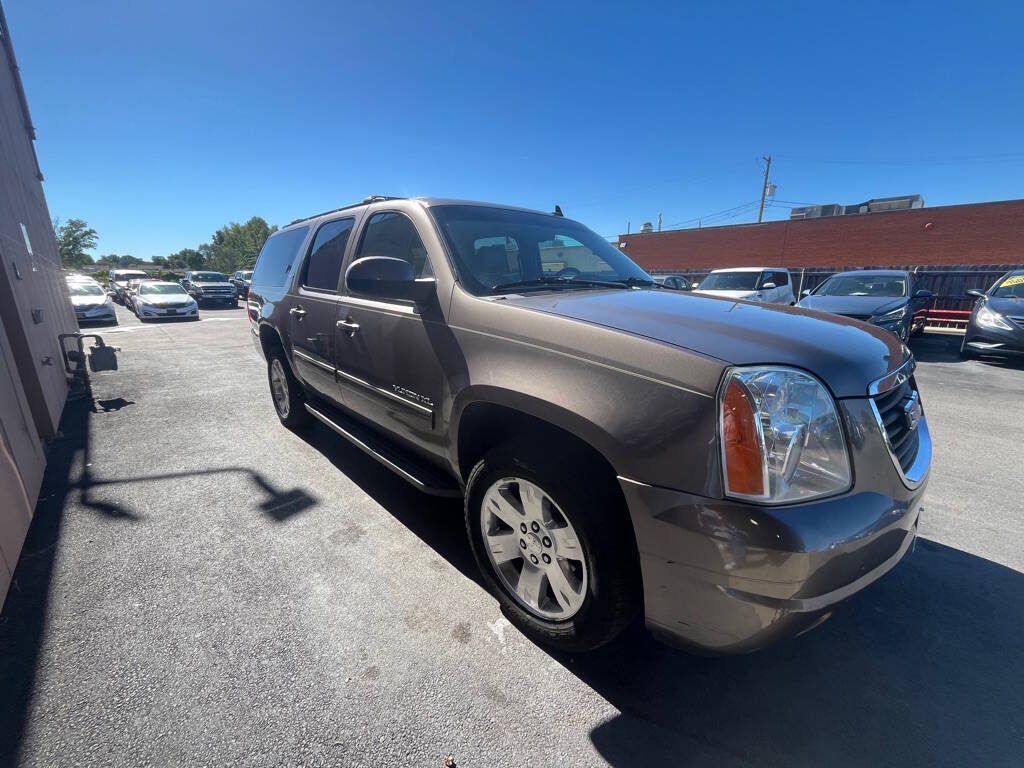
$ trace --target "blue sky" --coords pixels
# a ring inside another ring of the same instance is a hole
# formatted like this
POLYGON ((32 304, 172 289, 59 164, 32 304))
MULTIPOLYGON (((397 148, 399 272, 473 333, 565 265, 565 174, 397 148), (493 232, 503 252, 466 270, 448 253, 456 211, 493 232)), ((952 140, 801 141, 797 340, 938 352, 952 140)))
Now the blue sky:
MULTIPOLYGON (((852 203, 871 197, 920 192, 929 206, 1024 197, 1024 107, 1020 45, 1024 4, 806 3, 608 4, 596 2, 523 3, 153 2, 2 0, 38 134, 37 147, 52 215, 85 218, 101 235, 96 253, 164 254, 201 243, 223 223, 259 215, 276 224, 360 199, 367 194, 434 195, 490 200, 550 210, 555 203, 603 235, 616 235, 662 213, 667 226, 757 200, 764 154, 771 153, 778 201, 852 203)), ((750 222, 757 217, 753 207, 716 223, 750 222)), ((780 202, 766 218, 789 216, 780 202)))

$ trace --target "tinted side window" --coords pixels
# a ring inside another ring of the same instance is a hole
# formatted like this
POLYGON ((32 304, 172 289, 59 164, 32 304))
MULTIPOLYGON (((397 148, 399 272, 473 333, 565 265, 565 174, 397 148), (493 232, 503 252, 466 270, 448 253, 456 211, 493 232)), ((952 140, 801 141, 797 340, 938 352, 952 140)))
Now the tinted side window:
POLYGON ((342 220, 327 222, 318 230, 308 258, 304 264, 300 284, 312 289, 332 291, 337 290, 341 267, 349 237, 354 224, 353 217, 342 220))
POLYGON ((280 287, 285 285, 289 267, 293 262, 308 232, 308 227, 301 227, 272 235, 265 243, 257 260, 253 276, 253 284, 261 286, 280 287))
POLYGON ((778 287, 783 287, 789 285, 789 278, 788 273, 784 272, 774 272, 774 281, 778 287))
POLYGON ((394 212, 383 212, 372 215, 367 225, 360 246, 358 256, 384 256, 401 259, 409 262, 412 266, 415 277, 430 277, 432 273, 425 249, 412 222, 402 214, 394 212))

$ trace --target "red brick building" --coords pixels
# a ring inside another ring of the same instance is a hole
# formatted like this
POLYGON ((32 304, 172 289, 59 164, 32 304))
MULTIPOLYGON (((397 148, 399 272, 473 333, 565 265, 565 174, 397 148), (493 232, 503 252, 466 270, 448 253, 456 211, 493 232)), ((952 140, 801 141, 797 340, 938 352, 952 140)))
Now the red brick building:
POLYGON ((794 220, 619 236, 619 247, 645 269, 656 271, 697 271, 733 266, 825 267, 995 265, 1024 265, 1024 200, 1005 201, 794 220))

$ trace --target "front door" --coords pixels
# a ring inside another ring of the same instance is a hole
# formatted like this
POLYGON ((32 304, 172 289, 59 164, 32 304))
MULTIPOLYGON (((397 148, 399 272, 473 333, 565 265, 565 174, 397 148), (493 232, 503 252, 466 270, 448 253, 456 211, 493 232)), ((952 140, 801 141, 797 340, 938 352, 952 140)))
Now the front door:
MULTIPOLYGON (((446 386, 442 364, 451 334, 434 302, 421 311, 410 302, 376 300, 362 297, 344 291, 337 308, 335 343, 338 381, 347 407, 372 425, 400 435, 423 453, 444 455, 437 414, 445 394, 446 386)), ((410 261, 418 278, 432 276, 430 261, 414 223, 402 213, 389 211, 372 214, 364 229, 354 259, 366 256, 387 256, 410 261)))
POLYGON ((342 398, 335 375, 335 323, 339 299, 338 284, 349 237, 355 222, 355 218, 350 217, 324 223, 317 232, 312 245, 300 268, 289 312, 290 333, 293 367, 299 378, 320 395, 334 402, 341 402, 342 398))

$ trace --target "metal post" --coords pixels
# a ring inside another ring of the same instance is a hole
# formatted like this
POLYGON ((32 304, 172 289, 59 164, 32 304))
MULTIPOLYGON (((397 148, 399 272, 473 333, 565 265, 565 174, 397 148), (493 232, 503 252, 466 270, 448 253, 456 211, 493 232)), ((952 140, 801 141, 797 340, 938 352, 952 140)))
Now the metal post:
POLYGON ((758 223, 761 223, 763 214, 765 200, 769 178, 769 174, 771 163, 771 155, 763 157, 766 162, 766 167, 764 177, 758 217, 758 223))

